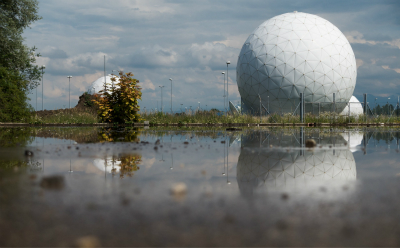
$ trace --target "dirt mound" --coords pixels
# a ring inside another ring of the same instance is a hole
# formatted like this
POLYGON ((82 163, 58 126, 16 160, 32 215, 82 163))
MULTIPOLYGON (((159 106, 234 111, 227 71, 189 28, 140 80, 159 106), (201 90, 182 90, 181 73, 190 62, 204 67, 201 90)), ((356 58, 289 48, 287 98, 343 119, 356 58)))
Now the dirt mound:
MULTIPOLYGON (((96 96, 86 93, 88 92, 84 92, 79 98, 78 104, 73 108, 71 108, 71 111, 75 111, 90 112, 96 113, 98 108, 97 107, 92 100, 94 100, 96 96)), ((36 116, 41 117, 49 116, 57 114, 61 112, 70 111, 67 109, 58 109, 56 110, 50 110, 36 111, 36 116)))

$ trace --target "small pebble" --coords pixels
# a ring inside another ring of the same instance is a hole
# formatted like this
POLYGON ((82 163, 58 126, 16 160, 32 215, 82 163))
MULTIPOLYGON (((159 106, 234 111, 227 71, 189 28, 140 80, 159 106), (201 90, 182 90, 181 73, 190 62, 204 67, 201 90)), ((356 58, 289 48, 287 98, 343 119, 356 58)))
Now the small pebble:
POLYGON ((25 156, 32 156, 35 154, 33 152, 29 150, 25 150, 25 156))
POLYGON ((177 183, 172 186, 170 190, 171 195, 176 196, 182 196, 186 195, 187 191, 187 187, 185 183, 181 182, 182 183, 177 183))
POLYGON ((40 186, 43 188, 53 190, 60 190, 63 188, 64 188, 65 183, 64 182, 64 178, 65 177, 56 175, 54 176, 49 176, 43 177, 40 183, 40 186))
POLYGON ((308 139, 307 141, 306 139, 305 146, 308 148, 312 148, 316 146, 317 145, 315 140, 313 139, 308 139))
POLYGON ((77 246, 83 248, 88 248, 99 247, 101 246, 100 242, 97 237, 93 236, 85 236, 77 239, 76 242, 77 246))

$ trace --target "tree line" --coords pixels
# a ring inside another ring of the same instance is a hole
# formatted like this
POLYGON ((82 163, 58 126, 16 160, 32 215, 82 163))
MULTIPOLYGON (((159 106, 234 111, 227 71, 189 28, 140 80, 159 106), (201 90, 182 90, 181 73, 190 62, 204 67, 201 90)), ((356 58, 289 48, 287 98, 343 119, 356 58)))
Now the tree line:
POLYGON ((28 95, 30 91, 38 86, 42 76, 39 66, 34 64, 37 57, 41 56, 36 51, 36 47, 29 47, 24 44, 23 31, 27 28, 34 22, 41 19, 38 13, 38 0, 1 0, 0 3, 0 122, 24 122, 30 119, 32 108, 28 102, 28 95))

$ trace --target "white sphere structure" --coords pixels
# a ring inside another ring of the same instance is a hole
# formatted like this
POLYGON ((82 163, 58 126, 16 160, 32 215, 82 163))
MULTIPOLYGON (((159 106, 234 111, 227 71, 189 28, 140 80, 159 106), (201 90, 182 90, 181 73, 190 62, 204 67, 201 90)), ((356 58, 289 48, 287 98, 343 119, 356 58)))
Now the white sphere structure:
POLYGON ((348 105, 346 105, 342 112, 341 111, 340 115, 347 115, 358 117, 358 116, 363 114, 363 108, 361 104, 355 96, 351 96, 348 105))
POLYGON ((119 88, 120 87, 116 85, 119 81, 119 77, 114 75, 109 74, 105 77, 103 76, 94 81, 90 86, 88 90, 90 92, 93 94, 98 94, 102 89, 104 92, 105 87, 104 84, 107 83, 107 92, 110 93, 112 92, 111 87, 112 87, 112 83, 111 78, 115 78, 114 86, 115 88, 119 88))
MULTIPOLYGON (((299 102, 300 93, 304 93, 305 102, 312 102, 317 103, 332 102, 334 92, 336 102, 348 102, 353 93, 356 82, 357 70, 355 57, 349 42, 339 29, 328 21, 315 15, 294 12, 280 15, 267 20, 254 30, 242 47, 237 64, 237 82, 242 101, 242 112, 259 113, 259 94, 266 109, 269 101, 269 112, 274 113, 294 112, 299 102)), ((331 104, 320 104, 321 111, 331 111, 331 104)), ((340 113, 344 109, 345 104, 337 104, 336 111, 340 113)), ((307 107, 311 105, 306 104, 306 112, 310 111, 307 107)))

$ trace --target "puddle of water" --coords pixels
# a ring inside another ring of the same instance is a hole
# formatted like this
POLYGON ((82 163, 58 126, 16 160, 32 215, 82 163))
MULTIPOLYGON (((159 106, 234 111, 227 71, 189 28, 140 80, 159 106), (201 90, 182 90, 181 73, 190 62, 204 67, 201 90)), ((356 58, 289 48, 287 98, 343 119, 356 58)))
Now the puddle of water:
POLYGON ((229 132, 219 129, 211 130, 123 129, 83 128, 47 128, 43 129, 0 129, 3 139, 0 149, 0 188, 15 188, 0 192, 0 205, 4 211, 0 216, 0 230, 9 230, 0 235, 0 246, 53 245, 76 245, 80 238, 91 237, 102 245, 264 245, 370 245, 375 243, 395 246, 399 241, 397 224, 400 219, 396 209, 399 204, 398 178, 400 174, 398 130, 381 129, 347 130, 332 129, 276 128, 229 132), (20 240, 13 232, 19 228, 31 238, 20 240), (317 146, 311 149, 304 146, 307 139, 315 139, 317 146), (38 225, 50 233, 41 237, 38 225), (33 152, 33 156, 24 156, 25 149, 33 152), (317 238, 310 238, 311 233, 318 233, 317 238), (55 231, 44 225, 57 226, 55 231), (11 140, 18 134, 18 142, 11 140), (108 233, 110 228, 116 232, 108 233), (71 226, 77 227, 73 232, 71 226))

